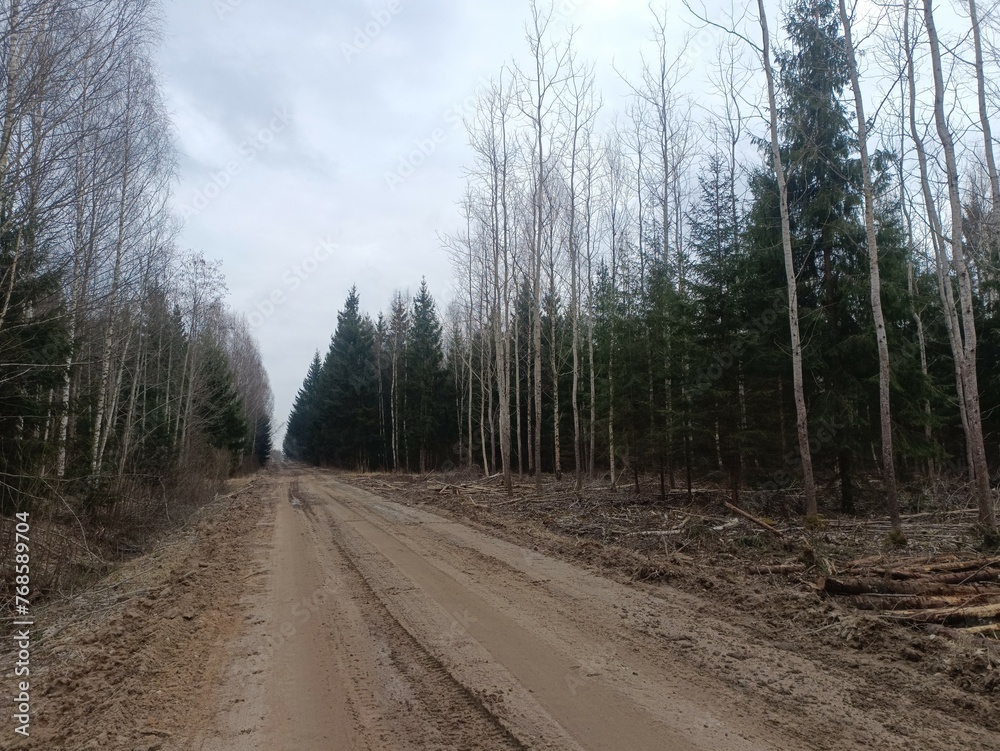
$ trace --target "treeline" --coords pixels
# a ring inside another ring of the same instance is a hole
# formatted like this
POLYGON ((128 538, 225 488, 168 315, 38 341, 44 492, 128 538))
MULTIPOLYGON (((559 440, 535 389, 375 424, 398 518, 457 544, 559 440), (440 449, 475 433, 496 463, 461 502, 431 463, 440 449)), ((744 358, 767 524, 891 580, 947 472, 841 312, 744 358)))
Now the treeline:
POLYGON ((232 470, 261 465, 270 453, 271 392, 256 343, 246 323, 226 309, 220 269, 199 254, 177 252, 178 224, 167 207, 176 164, 169 123, 153 61, 157 39, 155 3, 138 0, 0 2, 0 513, 49 511, 81 519, 110 512, 126 501, 140 519, 145 512, 169 516, 174 497, 205 492, 232 470))
POLYGON ((574 472, 577 485, 600 473, 613 485, 655 475, 662 490, 709 480, 727 485, 735 498, 745 488, 788 489, 810 516, 823 504, 852 513, 862 499, 882 504, 899 529, 898 481, 942 477, 970 480, 984 529, 996 529, 990 476, 1000 465, 1000 245, 995 212, 1000 200, 989 115, 996 102, 982 75, 998 68, 993 26, 977 19, 974 1, 956 39, 939 40, 930 3, 879 8, 878 24, 860 33, 870 54, 867 78, 859 74, 848 12, 828 0, 797 0, 787 9, 777 43, 761 3, 755 11, 761 25, 719 34, 708 78, 714 94, 696 100, 688 92, 688 49, 670 44, 670 17, 653 14, 653 53, 646 56, 625 111, 602 115, 592 67, 577 58, 571 36, 558 37, 554 10, 532 5, 526 58, 503 67, 467 124, 474 155, 464 206, 465 226, 446 240, 455 264, 459 300, 449 322, 449 358, 458 390, 460 457, 490 473, 574 472), (943 64, 966 75, 973 94, 951 88, 941 74, 943 64), (879 90, 876 118, 864 114, 865 96, 879 90))
POLYGON ((456 429, 456 389, 443 356, 442 328, 433 299, 424 280, 411 304, 400 292, 392 300, 389 315, 379 314, 376 320, 362 313, 357 288, 352 288, 337 321, 337 327, 324 359, 316 354, 292 408, 283 444, 284 455, 306 462, 356 469, 400 469, 423 472, 452 462, 456 429))

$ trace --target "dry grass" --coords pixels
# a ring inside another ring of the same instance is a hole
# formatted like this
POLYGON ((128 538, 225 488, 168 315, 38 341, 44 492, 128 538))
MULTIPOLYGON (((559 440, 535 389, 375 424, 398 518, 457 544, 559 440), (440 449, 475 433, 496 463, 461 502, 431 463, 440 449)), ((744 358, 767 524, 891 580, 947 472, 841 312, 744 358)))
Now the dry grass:
MULTIPOLYGON (((222 489, 228 470, 229 458, 220 452, 197 452, 196 457, 169 479, 152 482, 147 478, 129 477, 97 494, 87 496, 64 494, 51 487, 39 492, 31 507, 29 536, 31 591, 30 601, 34 604, 47 597, 68 598, 81 591, 122 562, 146 552, 152 543, 168 530, 179 527, 222 489)), ((13 573, 16 518, 0 516, 0 614, 9 611, 13 603, 13 573)))

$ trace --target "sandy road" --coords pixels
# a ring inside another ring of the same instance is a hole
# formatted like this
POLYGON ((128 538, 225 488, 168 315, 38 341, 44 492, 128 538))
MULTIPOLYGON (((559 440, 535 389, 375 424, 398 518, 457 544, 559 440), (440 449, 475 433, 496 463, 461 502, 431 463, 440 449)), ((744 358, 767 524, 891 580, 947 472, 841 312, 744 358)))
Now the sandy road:
POLYGON ((802 738, 785 737, 761 719, 751 694, 706 677, 671 656, 684 642, 660 628, 673 605, 648 592, 616 583, 421 510, 397 504, 340 482, 331 474, 297 468, 277 475, 271 543, 258 560, 260 584, 245 603, 251 613, 240 636, 230 644, 231 662, 218 693, 220 713, 193 747, 223 751, 239 749, 586 749, 755 750, 809 748, 802 738))
MULTIPOLYGON (((0 748, 58 751, 283 751, 539 749, 791 750, 992 751, 1000 747, 990 699, 951 685, 952 677, 995 668, 965 661, 965 652, 946 643, 889 634, 868 653, 839 637, 817 643, 808 629, 862 628, 861 619, 795 619, 825 605, 808 592, 757 592, 762 611, 745 608, 737 590, 714 591, 713 580, 692 570, 698 589, 609 578, 583 568, 574 554, 557 559, 500 539, 456 514, 456 521, 358 489, 334 473, 283 466, 238 482, 142 555, 124 563, 87 591, 36 609, 40 638, 32 655, 33 721, 31 738, 0 736, 0 748), (790 618, 791 628, 776 628, 778 618, 790 618), (780 609, 765 604, 780 595, 780 609)), ((543 546, 545 536, 499 527, 497 534, 543 546)), ((11 650, 0 643, 0 664, 11 665, 11 650)))

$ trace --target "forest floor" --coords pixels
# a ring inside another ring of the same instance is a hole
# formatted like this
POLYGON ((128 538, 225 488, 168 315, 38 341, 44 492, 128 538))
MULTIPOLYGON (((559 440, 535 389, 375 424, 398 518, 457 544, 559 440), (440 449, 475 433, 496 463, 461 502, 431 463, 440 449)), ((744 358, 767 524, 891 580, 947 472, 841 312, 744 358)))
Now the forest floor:
MULTIPOLYGON (((1000 653, 994 640, 958 631, 953 622, 930 631, 875 611, 864 612, 816 589, 816 573, 839 574, 838 534, 861 541, 866 535, 839 522, 813 533, 775 522, 780 537, 710 501, 664 505, 596 489, 577 496, 568 484, 549 483, 539 496, 527 485, 507 499, 495 479, 475 482, 455 477, 356 476, 288 465, 240 482, 146 554, 121 566, 83 594, 33 608, 37 637, 32 646, 32 735, 26 742, 0 726, 2 748, 243 751, 258 749, 719 749, 995 749, 1000 747, 1000 653)), ((911 569, 926 560, 972 555, 955 547, 962 524, 943 517, 951 547, 876 552, 885 566, 893 555, 911 569)), ((0 646, 2 685, 11 685, 12 652, 0 646)))

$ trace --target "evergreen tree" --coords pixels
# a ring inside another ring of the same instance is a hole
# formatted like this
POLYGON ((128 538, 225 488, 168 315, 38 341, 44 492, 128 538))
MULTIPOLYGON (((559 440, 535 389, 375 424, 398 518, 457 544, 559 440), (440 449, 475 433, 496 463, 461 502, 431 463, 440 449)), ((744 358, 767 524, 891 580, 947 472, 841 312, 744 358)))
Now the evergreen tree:
POLYGON ((315 463, 319 460, 316 452, 317 430, 319 411, 319 383, 322 366, 318 350, 314 357, 302 386, 298 392, 289 418, 283 443, 283 453, 290 458, 315 463))
POLYGON ((846 511, 854 510, 853 465, 863 426, 865 395, 858 379, 873 361, 874 349, 862 319, 868 315, 866 260, 860 214, 862 202, 859 170, 851 158, 853 130, 841 97, 848 82, 845 52, 838 14, 830 0, 801 0, 791 7, 786 25, 794 49, 779 56, 786 103, 782 111, 783 131, 787 151, 789 200, 797 268, 804 268, 799 298, 803 327, 812 339, 804 350, 805 369, 812 375, 810 409, 813 426, 831 425, 834 444, 816 458, 834 455, 840 480, 842 508, 846 511))
POLYGON ((409 336, 410 316, 406 300, 401 293, 396 292, 391 302, 389 326, 389 432, 391 449, 390 454, 393 469, 401 469, 407 466, 404 430, 404 413, 405 397, 403 386, 406 376, 406 360, 405 356, 407 341, 409 336))
POLYGON ((452 403, 451 384, 445 364, 442 345, 442 328, 436 313, 434 301, 427 287, 426 280, 423 280, 413 303, 412 318, 406 350, 405 412, 407 429, 411 436, 410 445, 417 453, 418 465, 421 472, 426 472, 431 459, 445 448, 451 435, 452 422, 449 412, 452 403))
POLYGON ((691 239, 696 255, 692 290, 695 325, 693 370, 696 376, 692 384, 694 411, 699 417, 702 434, 710 437, 715 445, 707 447, 716 454, 726 473, 735 498, 742 480, 743 454, 746 437, 742 418, 743 400, 740 389, 744 376, 744 357, 748 344, 739 252, 740 229, 734 216, 723 156, 716 152, 709 155, 705 170, 699 178, 700 195, 696 209, 690 214, 691 239))
MULTIPOLYGON (((785 24, 792 47, 779 55, 784 103, 780 111, 783 160, 788 166, 788 192, 795 267, 799 272, 799 310, 806 346, 802 349, 816 466, 837 471, 842 511, 854 510, 856 462, 870 455, 871 442, 877 441, 877 356, 870 305, 860 169, 856 158, 851 116, 842 102, 848 80, 844 45, 837 10, 829 0, 798 0, 790 9, 785 24)), ((772 174, 762 169, 751 182, 754 198, 747 237, 753 257, 748 266, 749 278, 758 289, 750 298, 750 319, 766 314, 770 298, 780 287, 777 188, 772 174), (765 280, 772 280, 766 293, 765 280)), ((905 288, 905 255, 892 207, 886 207, 880 215, 879 255, 887 258, 882 287, 891 298, 893 286, 905 288)), ((787 395, 786 359, 777 352, 773 358, 755 353, 765 371, 776 365, 780 392, 787 395)), ((787 339, 787 324, 775 320, 776 329, 768 333, 773 347, 787 339)), ((790 463, 783 428, 778 427, 783 449, 768 448, 767 453, 781 455, 790 463)), ((884 166, 878 172, 884 184, 884 166)), ((792 410, 783 403, 782 414, 792 410)))
POLYGON ((273 445, 272 440, 272 428, 270 416, 265 415, 258 418, 255 425, 253 434, 252 449, 253 460, 259 468, 266 465, 269 461, 273 445))
MULTIPOLYGON (((38 254, 23 249, 31 244, 31 238, 20 236, 17 231, 0 234, 0 277, 4 282, 0 305, 3 315, 0 331, 0 515, 20 508, 37 494, 32 491, 36 472, 50 457, 52 444, 45 440, 49 412, 48 395, 61 386, 65 362, 72 343, 68 341, 64 314, 58 298, 59 280, 54 272, 45 270, 38 254), (19 257, 15 263, 14 248, 22 245, 19 257)), ((0 227, 8 227, 7 217, 0 213, 0 227)))
POLYGON ((202 423, 202 429, 210 446, 228 451, 238 458, 252 449, 250 432, 244 417, 243 406, 224 353, 218 345, 208 341, 203 351, 204 390, 199 396, 196 412, 202 423))
POLYGON ((383 469, 388 469, 391 455, 391 448, 389 444, 391 429, 389 422, 391 411, 391 355, 389 323, 384 314, 380 312, 375 322, 374 331, 374 350, 377 379, 378 427, 378 466, 383 469))
POLYGON ((341 467, 367 468, 378 455, 379 445, 378 410, 378 389, 374 343, 374 326, 371 320, 361 314, 359 297, 355 286, 351 288, 343 310, 338 313, 338 325, 322 367, 319 380, 319 434, 315 445, 318 459, 341 467))

